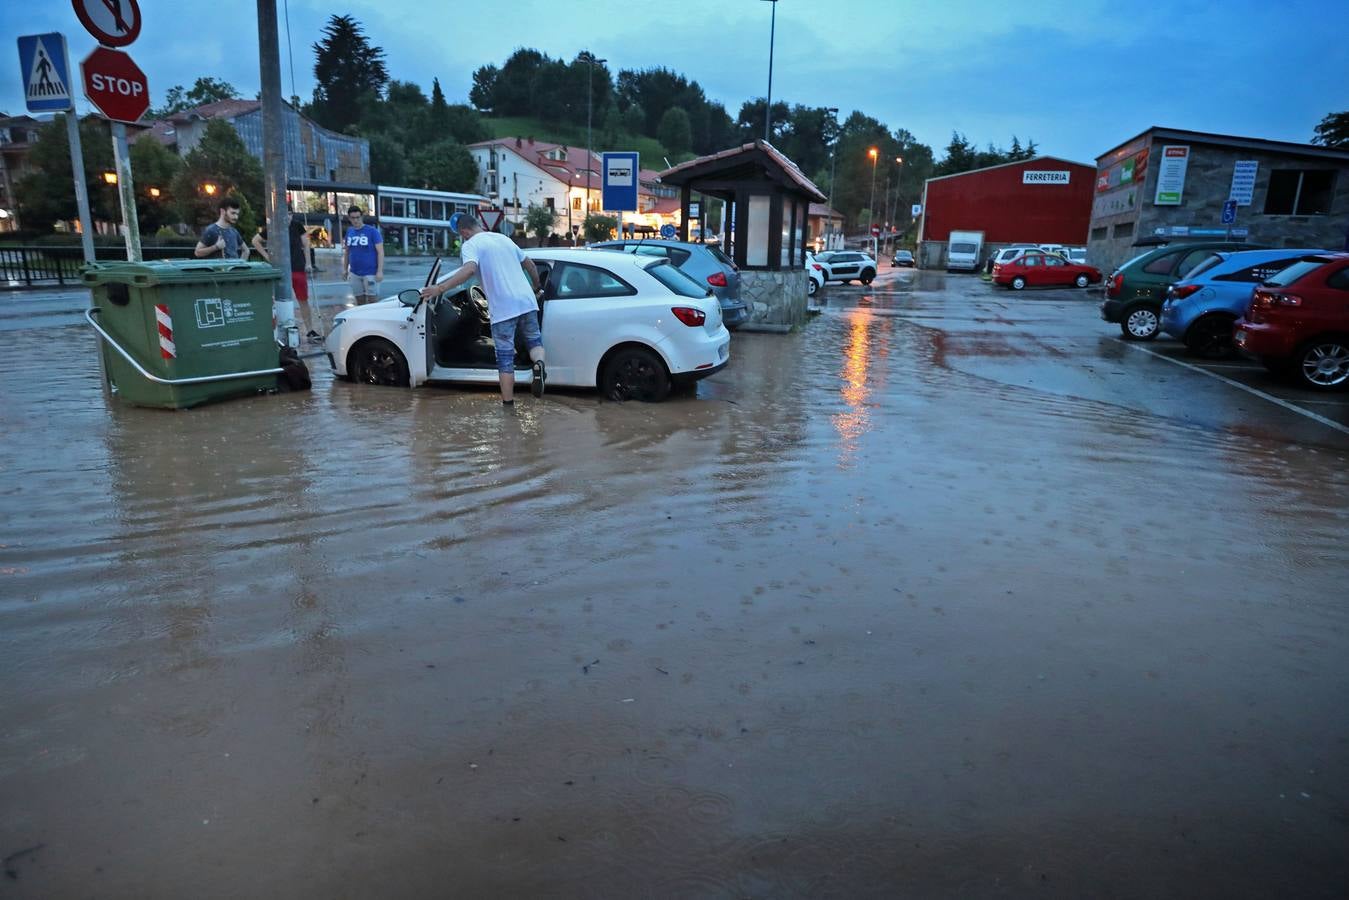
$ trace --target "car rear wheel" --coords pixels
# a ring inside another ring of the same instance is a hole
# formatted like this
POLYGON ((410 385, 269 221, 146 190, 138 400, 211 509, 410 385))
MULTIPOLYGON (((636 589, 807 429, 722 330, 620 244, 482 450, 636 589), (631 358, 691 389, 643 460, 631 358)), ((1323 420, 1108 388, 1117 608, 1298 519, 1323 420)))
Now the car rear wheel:
POLYGON ((870 285, 874 279, 875 275, 874 270, 868 269, 861 271, 860 280, 863 285, 870 285))
POLYGON ((1296 371, 1302 383, 1312 389, 1326 391, 1341 390, 1349 386, 1349 339, 1338 337, 1324 337, 1312 340, 1302 346, 1298 353, 1296 371))
POLYGON ((1192 325, 1185 335, 1185 344, 1190 353, 1201 358, 1215 360, 1228 358, 1233 354, 1232 335, 1234 320, 1228 316, 1218 315, 1211 315, 1200 319, 1192 325))
POLYGON ((814 296, 818 290, 818 285, 814 279, 808 279, 808 296, 814 296))
POLYGON ((409 381, 408 366, 401 352, 390 342, 381 338, 371 338, 361 342, 352 350, 348 368, 355 382, 375 385, 396 386, 406 386, 409 381))
POLYGON ((601 380, 601 391, 606 398, 617 401, 636 400, 643 402, 656 402, 664 399, 669 394, 671 385, 670 378, 662 360, 652 351, 639 347, 626 347, 614 353, 605 364, 601 380))
POLYGON ((1010 283, 1011 288, 1018 291, 1024 290, 1027 284, 1025 278, 1020 276, 1015 276, 1010 283))
POLYGON ((1086 274, 1079 274, 1075 280, 1075 285, 1079 288, 1084 288, 1088 287, 1090 280, 1086 274))
POLYGON ((1146 306, 1135 306, 1127 311, 1120 324, 1123 337, 1127 340, 1140 341, 1148 341, 1154 339, 1157 335, 1161 324, 1156 310, 1146 306))

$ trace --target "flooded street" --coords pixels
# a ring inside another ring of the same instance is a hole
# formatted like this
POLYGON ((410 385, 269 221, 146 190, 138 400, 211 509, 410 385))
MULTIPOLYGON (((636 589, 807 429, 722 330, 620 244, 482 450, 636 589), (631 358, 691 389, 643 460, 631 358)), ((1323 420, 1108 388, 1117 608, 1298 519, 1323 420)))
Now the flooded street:
POLYGON ((1240 368, 1192 371, 1173 347, 1125 345, 1084 292, 998 293, 975 278, 903 272, 868 290, 830 286, 824 312, 796 335, 737 334, 728 369, 662 405, 612 404, 589 392, 559 392, 504 414, 493 390, 376 388, 338 382, 313 358, 314 390, 173 412, 126 407, 104 394, 91 330, 20 295, 0 295, 0 509, 0 897, 1269 897, 1342 897, 1349 882, 1349 597, 1348 404, 1279 387, 1240 368))

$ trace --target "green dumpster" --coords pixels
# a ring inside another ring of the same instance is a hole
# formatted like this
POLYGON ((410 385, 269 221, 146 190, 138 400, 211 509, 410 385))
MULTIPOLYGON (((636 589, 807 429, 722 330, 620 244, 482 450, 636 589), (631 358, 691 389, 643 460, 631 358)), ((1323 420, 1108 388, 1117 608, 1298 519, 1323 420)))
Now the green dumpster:
POLYGON ((232 260, 161 260, 146 262, 93 263, 83 268, 82 279, 92 289, 93 303, 86 317, 100 335, 106 372, 113 389, 122 400, 138 405, 176 409, 275 389, 279 357, 272 324, 273 288, 281 273, 270 265, 232 260))

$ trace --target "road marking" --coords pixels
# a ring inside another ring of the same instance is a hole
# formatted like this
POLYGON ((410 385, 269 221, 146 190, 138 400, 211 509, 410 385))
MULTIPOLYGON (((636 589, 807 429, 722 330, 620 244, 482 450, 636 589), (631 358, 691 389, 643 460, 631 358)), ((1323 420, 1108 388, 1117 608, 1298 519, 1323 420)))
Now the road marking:
POLYGON ((1214 372, 1164 355, 1130 342, 1127 346, 1157 358, 1220 381, 1238 389, 1266 400, 1276 405, 1315 421, 1341 433, 1349 435, 1349 427, 1300 407, 1294 404, 1214 372))

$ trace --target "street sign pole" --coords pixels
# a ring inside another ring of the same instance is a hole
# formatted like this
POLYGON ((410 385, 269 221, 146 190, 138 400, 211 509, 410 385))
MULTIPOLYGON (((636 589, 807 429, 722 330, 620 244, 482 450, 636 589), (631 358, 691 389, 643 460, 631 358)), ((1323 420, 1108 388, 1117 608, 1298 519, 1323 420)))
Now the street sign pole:
POLYGON ((128 262, 142 262, 142 257, 138 219, 125 124, 119 121, 111 122, 113 146, 127 257, 128 262))
POLYGON ((276 322, 278 344, 286 345, 295 325, 295 303, 289 278, 291 269, 289 211, 286 194, 287 182, 287 164, 284 139, 284 118, 282 104, 277 13, 275 0, 257 0, 260 76, 262 92, 263 146, 265 185, 265 203, 272 263, 283 275, 277 286, 274 318, 276 322))
POLYGON ((82 146, 77 115, 71 110, 64 113, 70 150, 77 207, 80 223, 81 239, 85 263, 95 263, 92 222, 82 151, 82 146))

